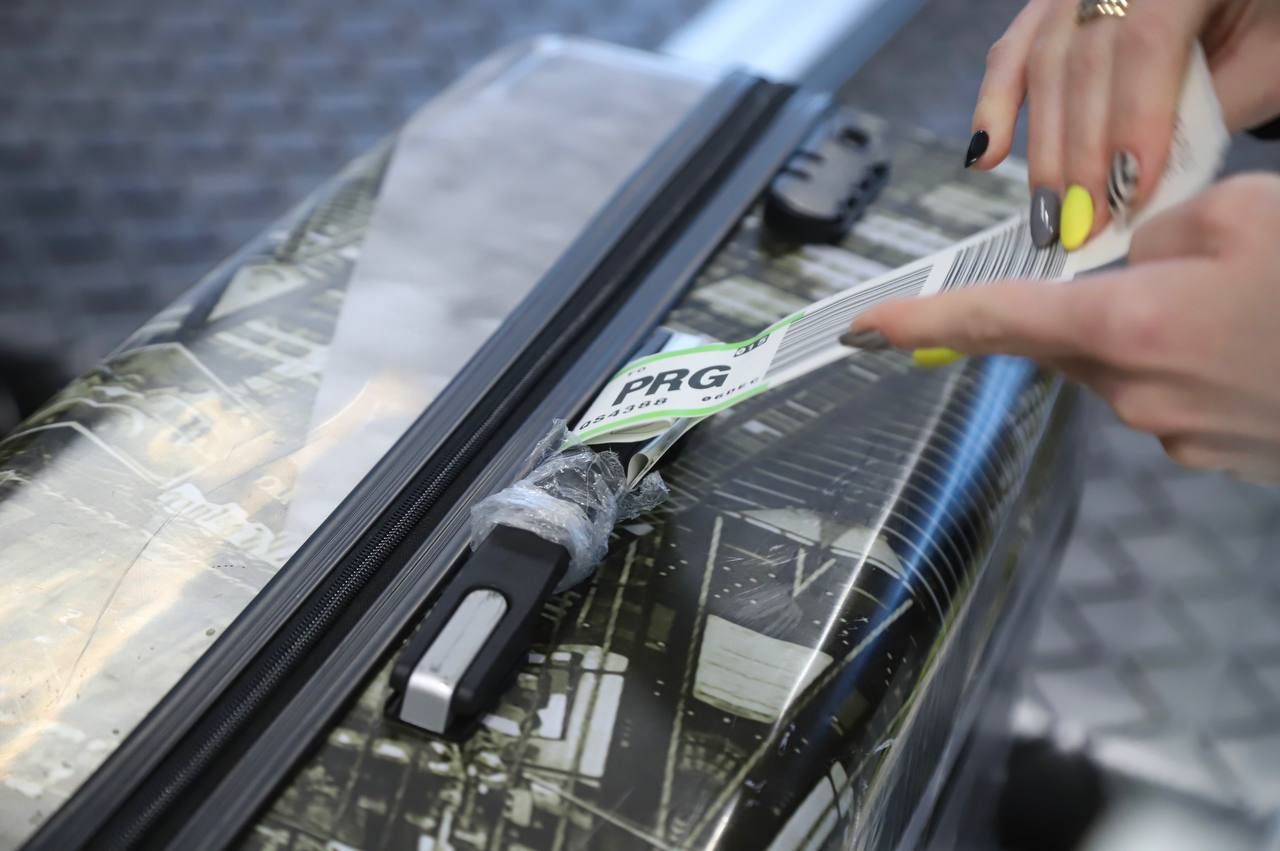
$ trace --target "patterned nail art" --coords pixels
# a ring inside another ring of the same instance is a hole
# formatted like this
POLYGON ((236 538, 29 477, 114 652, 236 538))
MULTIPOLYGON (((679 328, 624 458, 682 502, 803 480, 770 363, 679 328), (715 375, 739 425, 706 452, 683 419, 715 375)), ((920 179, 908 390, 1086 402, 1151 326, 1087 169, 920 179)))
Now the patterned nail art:
POLYGON ((1135 156, 1127 151, 1121 151, 1114 156, 1108 176, 1107 187, 1107 199, 1109 208, 1113 216, 1120 221, 1124 221, 1129 211, 1129 207, 1139 179, 1139 165, 1135 156))

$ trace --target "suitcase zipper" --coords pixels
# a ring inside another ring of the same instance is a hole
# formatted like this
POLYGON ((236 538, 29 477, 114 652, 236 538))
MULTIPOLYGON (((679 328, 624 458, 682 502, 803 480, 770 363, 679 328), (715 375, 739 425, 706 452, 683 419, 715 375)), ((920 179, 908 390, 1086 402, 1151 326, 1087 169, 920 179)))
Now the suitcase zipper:
POLYGON ((736 105, 633 221, 611 252, 575 286, 573 293, 526 349, 518 370, 508 369, 434 456, 445 461, 428 463, 410 487, 393 500, 338 576, 328 581, 292 619, 285 635, 272 639, 262 656, 241 673, 236 684, 185 735, 123 801, 113 807, 86 800, 80 808, 64 807, 30 842, 28 849, 91 847, 117 851, 166 843, 165 835, 181 827, 181 800, 196 794, 228 752, 362 592, 422 522, 464 468, 483 457, 484 450, 534 389, 568 368, 559 361, 564 352, 601 329, 688 219, 697 212, 773 119, 793 89, 734 74, 721 87, 735 91, 736 105), (527 368, 524 362, 531 355, 537 360, 527 368))

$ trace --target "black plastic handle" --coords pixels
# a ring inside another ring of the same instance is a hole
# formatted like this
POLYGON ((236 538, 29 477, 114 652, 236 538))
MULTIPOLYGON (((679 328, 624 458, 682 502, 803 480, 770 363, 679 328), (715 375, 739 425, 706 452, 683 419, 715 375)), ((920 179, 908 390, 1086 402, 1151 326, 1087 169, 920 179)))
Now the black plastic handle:
MULTIPOLYGON (((488 623, 457 623, 444 639, 449 640, 461 630, 483 630, 482 645, 458 678, 447 700, 446 724, 425 726, 431 732, 445 734, 467 725, 497 703, 528 652, 537 617, 567 569, 571 557, 565 548, 524 530, 497 525, 472 554, 442 594, 395 663, 390 678, 393 695, 387 706, 388 715, 397 720, 423 727, 404 715, 406 695, 415 688, 414 673, 463 605, 474 592, 496 592, 505 600, 506 608, 492 628, 488 623)), ((451 652, 453 648, 437 648, 437 656, 451 652)), ((467 618, 470 614, 464 610, 460 617, 467 618)))
POLYGON ((887 183, 891 162, 850 110, 835 110, 826 120, 816 127, 772 181, 765 196, 764 221, 771 230, 784 238, 804 243, 836 242, 844 238, 887 183))
MULTIPOLYGON (((447 736, 465 730, 470 723, 497 704, 531 644, 533 627, 543 605, 550 599, 566 570, 571 556, 565 549, 530 532, 506 526, 497 526, 461 566, 394 664, 389 681, 393 692, 385 710, 390 718, 447 736), (423 658, 440 639, 456 613, 474 592, 495 591, 506 601, 506 610, 451 690, 446 724, 419 725, 405 715, 405 698, 423 658)), ((633 359, 661 351, 673 339, 671 330, 658 326, 633 355, 633 359)), ((638 443, 596 447, 617 452, 624 467, 639 447, 638 443)))

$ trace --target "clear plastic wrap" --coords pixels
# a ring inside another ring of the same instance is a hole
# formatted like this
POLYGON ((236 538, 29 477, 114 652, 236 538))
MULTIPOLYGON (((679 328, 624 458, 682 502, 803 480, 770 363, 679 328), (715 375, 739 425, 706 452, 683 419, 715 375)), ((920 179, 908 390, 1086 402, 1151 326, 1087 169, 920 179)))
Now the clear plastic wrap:
POLYGON ((563 546, 571 555, 570 567, 556 589, 561 592, 585 580, 607 552, 609 536, 617 522, 643 514, 660 504, 669 493, 659 473, 651 472, 629 489, 626 471, 616 451, 598 451, 574 442, 566 444, 567 430, 563 421, 556 422, 551 433, 536 448, 530 472, 513 484, 476 504, 471 511, 471 542, 473 550, 497 524, 521 529, 563 546))

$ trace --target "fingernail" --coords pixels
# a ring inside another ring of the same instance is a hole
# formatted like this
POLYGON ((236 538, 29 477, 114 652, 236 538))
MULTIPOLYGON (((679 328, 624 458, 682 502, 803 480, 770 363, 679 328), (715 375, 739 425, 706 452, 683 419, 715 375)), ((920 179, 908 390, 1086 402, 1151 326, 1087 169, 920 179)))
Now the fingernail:
POLYGON ((985 130, 978 130, 973 135, 969 144, 965 159, 965 168, 969 168, 986 152, 989 142, 989 136, 985 130))
POLYGON ((852 348, 874 351, 878 351, 892 348, 888 341, 879 331, 872 329, 842 334, 839 338, 839 343, 852 348))
POLYGON ((1031 200, 1030 217, 1030 233, 1034 245, 1039 248, 1046 248, 1058 240, 1061 204, 1058 194, 1047 187, 1039 187, 1035 191, 1031 200))
POLYGON ((1126 222, 1129 210, 1138 182, 1140 173, 1138 160, 1135 155, 1127 151, 1120 151, 1113 158, 1108 178, 1107 189, 1107 199, 1109 208, 1113 216, 1121 222, 1126 222))
POLYGON ((948 365, 962 359, 964 354, 948 348, 922 348, 914 351, 912 355, 913 362, 916 366, 926 368, 934 368, 948 365))
POLYGON ((1084 187, 1074 184, 1069 186, 1062 203, 1060 219, 1060 238, 1062 246, 1069 251, 1075 250, 1084 244, 1092 230, 1094 213, 1093 201, 1089 193, 1084 187))

